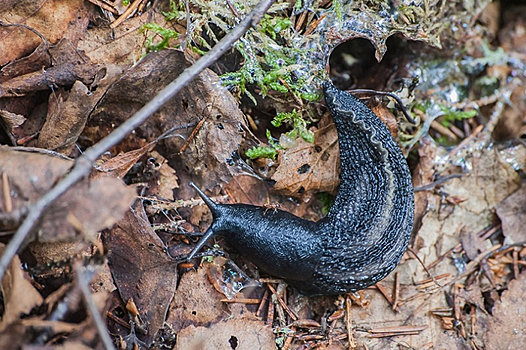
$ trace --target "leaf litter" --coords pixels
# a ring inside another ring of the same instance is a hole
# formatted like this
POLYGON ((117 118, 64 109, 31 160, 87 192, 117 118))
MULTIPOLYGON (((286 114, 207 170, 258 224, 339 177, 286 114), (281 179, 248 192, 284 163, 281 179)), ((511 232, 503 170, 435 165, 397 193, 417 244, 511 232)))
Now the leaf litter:
MULTIPOLYGON (((190 242, 210 224, 210 216, 186 184, 193 179, 221 202, 241 202, 285 209, 303 217, 320 219, 323 204, 313 195, 319 191, 334 193, 338 182, 338 151, 334 127, 325 118, 313 126, 314 144, 298 138, 292 146, 278 152, 278 161, 247 160, 243 154, 249 147, 260 144, 254 135, 261 134, 262 116, 298 107, 298 95, 291 105, 273 89, 257 112, 243 111, 215 73, 207 70, 145 123, 96 163, 91 178, 70 189, 41 219, 39 229, 13 261, 2 281, 3 300, 0 343, 5 350, 21 345, 54 348, 102 348, 91 316, 82 302, 74 267, 75 261, 100 273, 91 280, 93 295, 119 348, 137 346, 145 348, 270 349, 342 349, 521 348, 525 324, 520 299, 524 283, 524 153, 524 75, 519 72, 524 65, 520 16, 513 17, 513 8, 501 8, 506 21, 502 27, 494 24, 500 10, 485 2, 478 7, 438 1, 398 8, 394 22, 387 22, 387 8, 341 2, 303 1, 288 14, 304 45, 320 48, 319 53, 327 57, 333 48, 352 38, 368 39, 372 44, 372 56, 392 65, 388 83, 380 73, 366 87, 396 89, 392 82, 421 76, 410 108, 423 122, 415 129, 400 127, 398 139, 410 156, 416 191, 416 221, 410 249, 394 273, 377 285, 355 294, 336 298, 305 298, 268 276, 224 246, 219 239, 210 252, 224 257, 205 257, 199 265, 179 261, 191 250, 190 242), (482 33, 498 39, 491 50, 482 33), (441 13, 452 15, 451 23, 440 22, 441 13), (393 39, 395 32, 418 43, 393 39), (459 40, 463 41, 464 53, 457 54, 459 40), (175 128, 168 136, 159 141, 158 136, 175 128), (389 56, 392 50, 399 52, 396 60, 389 56), (130 209, 137 193, 141 196, 130 209), (431 47, 442 47, 442 54, 431 47)), ((62 25, 42 26, 57 6, 54 1, 41 1, 40 10, 31 12, 27 1, 11 8, 0 7, 2 47, 10 47, 0 64, 0 107, 3 132, 0 167, 2 175, 0 222, 4 242, 19 224, 14 213, 20 213, 66 175, 78 154, 107 135, 195 61, 195 52, 170 49, 144 55, 148 34, 139 28, 148 21, 165 27, 168 23, 158 8, 144 8, 112 29, 100 24, 123 13, 121 8, 103 15, 87 2, 76 1, 60 9, 62 25), (22 23, 45 36, 46 42, 26 27, 3 26, 7 23, 22 23)), ((350 52, 330 61, 334 80, 361 77, 352 66, 366 54, 350 52)), ((204 2, 192 1, 191 19, 205 19, 204 2)), ((235 11, 222 7, 220 20, 235 23, 235 11)), ((189 47, 199 49, 200 28, 193 27, 189 47)), ((313 54, 312 62, 304 62, 306 73, 326 62, 313 54)), ((270 12, 277 19, 289 5, 282 2, 270 12)), ((218 74, 228 72, 223 61, 213 68, 218 74)), ((311 116, 321 119, 324 110, 315 107, 311 116)), ((258 98, 258 88, 247 85, 247 91, 258 98)), ((286 76, 274 86, 292 84, 286 76)), ((184 20, 174 26, 184 34, 184 20)), ((184 35, 173 41, 184 47, 184 35)), ((350 84, 362 88, 361 79, 350 84)), ((229 87, 239 98, 239 89, 229 87)))

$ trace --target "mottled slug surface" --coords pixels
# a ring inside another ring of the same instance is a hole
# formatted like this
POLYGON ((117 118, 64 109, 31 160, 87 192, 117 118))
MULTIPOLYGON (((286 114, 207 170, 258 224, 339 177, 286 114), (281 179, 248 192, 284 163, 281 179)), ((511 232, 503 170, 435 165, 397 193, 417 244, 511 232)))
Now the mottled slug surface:
POLYGON ((337 294, 363 289, 381 280, 395 268, 406 249, 413 224, 414 198, 410 173, 405 158, 387 128, 373 112, 355 97, 336 88, 329 81, 323 85, 327 106, 331 112, 338 131, 341 164, 340 187, 334 203, 327 217, 317 222, 307 221, 287 212, 242 204, 228 205, 215 204, 196 188, 212 211, 215 220, 193 253, 200 249, 207 239, 216 234, 224 236, 230 244, 262 269, 284 279, 304 294, 315 295, 337 294))

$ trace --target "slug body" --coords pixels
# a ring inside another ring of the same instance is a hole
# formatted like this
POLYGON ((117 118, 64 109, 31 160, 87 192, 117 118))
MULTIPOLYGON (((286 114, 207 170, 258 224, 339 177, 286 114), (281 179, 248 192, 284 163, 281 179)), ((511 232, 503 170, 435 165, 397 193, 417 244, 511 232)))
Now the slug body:
POLYGON ((226 205, 216 204, 192 183, 212 212, 214 221, 190 256, 195 255, 211 236, 216 234, 224 236, 228 243, 262 269, 271 274, 282 278, 306 295, 323 295, 338 294, 363 289, 386 277, 397 265, 406 249, 413 225, 414 198, 410 172, 403 154, 383 122, 367 107, 355 97, 336 88, 329 81, 322 85, 326 103, 331 112, 338 131, 341 167, 341 181, 338 193, 328 215, 318 222, 312 222, 283 211, 241 204, 226 205))

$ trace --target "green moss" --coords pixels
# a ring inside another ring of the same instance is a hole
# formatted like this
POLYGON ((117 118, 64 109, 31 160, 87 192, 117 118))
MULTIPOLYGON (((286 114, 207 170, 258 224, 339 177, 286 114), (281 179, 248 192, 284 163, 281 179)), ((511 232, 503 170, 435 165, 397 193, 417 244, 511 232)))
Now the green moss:
POLYGON ((332 195, 328 193, 324 192, 319 192, 316 196, 322 205, 322 214, 325 216, 329 213, 330 209, 334 203, 335 197, 332 195))
POLYGON ((273 139, 269 130, 267 129, 266 134, 268 141, 269 146, 261 146, 253 147, 246 151, 245 154, 248 158, 253 159, 262 158, 275 159, 277 155, 278 150, 283 148, 273 139))
POLYGON ((279 127, 285 123, 293 127, 292 131, 287 132, 287 136, 292 139, 296 139, 298 136, 308 142, 313 143, 314 141, 314 136, 313 132, 307 129, 308 124, 295 109, 289 113, 278 113, 275 117, 271 122, 272 126, 279 127))
POLYGON ((274 40, 276 39, 278 34, 282 31, 290 28, 292 24, 291 20, 287 18, 273 17, 269 15, 265 15, 260 22, 259 27, 261 32, 270 36, 274 40))
POLYGON ((253 159, 262 158, 275 159, 277 155, 277 149, 274 148, 269 146, 264 147, 262 146, 258 146, 250 149, 245 152, 247 153, 245 153, 248 158, 253 159))
POLYGON ((153 36, 148 39, 147 48, 147 52, 153 52, 161 50, 167 48, 169 44, 170 39, 176 39, 180 34, 171 29, 167 29, 162 27, 155 23, 147 23, 142 25, 140 29, 141 32, 148 30, 159 35, 162 38, 160 42, 156 44, 153 44, 153 36))
POLYGON ((459 120, 468 119, 473 117, 477 115, 477 111, 473 110, 465 111, 461 111, 453 110, 452 108, 442 105, 440 105, 440 109, 444 112, 444 116, 441 124, 446 127, 450 127, 452 123, 459 120))

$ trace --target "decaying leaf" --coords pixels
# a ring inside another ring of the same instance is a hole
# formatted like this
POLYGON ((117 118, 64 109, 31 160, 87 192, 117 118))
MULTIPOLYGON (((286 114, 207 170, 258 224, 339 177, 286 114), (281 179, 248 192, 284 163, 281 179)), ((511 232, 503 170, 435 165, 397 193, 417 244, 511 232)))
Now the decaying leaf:
POLYGON ((152 229, 140 204, 126 213, 122 220, 117 223, 113 229, 104 232, 103 241, 108 253, 108 258, 112 276, 121 296, 124 301, 132 300, 140 312, 139 316, 143 323, 137 326, 143 327, 147 330, 143 340, 148 344, 152 342, 157 333, 163 326, 169 306, 174 294, 177 276, 176 263, 167 255, 164 244, 152 229))
POLYGON ((97 95, 91 94, 87 87, 80 81, 76 81, 68 92, 62 89, 58 89, 55 93, 50 95, 47 118, 41 130, 38 140, 38 147, 56 151, 68 155, 78 139, 78 138, 85 126, 89 113, 97 101, 97 95))
POLYGON ((200 327, 190 326, 180 331, 178 335, 178 339, 175 350, 194 349, 228 349, 249 350, 253 349, 268 350, 273 350, 276 348, 274 340, 274 335, 271 328, 266 326, 262 321, 239 319, 234 318, 229 320, 216 323, 209 327, 200 327))
POLYGON ((493 310, 493 316, 489 320, 487 337, 488 337, 487 348, 498 350, 503 350, 522 349, 526 348, 526 309, 524 302, 524 295, 526 295, 526 273, 524 272, 519 275, 521 276, 509 283, 508 290, 502 293, 501 300, 497 302, 493 310))
POLYGON ((196 271, 189 271, 182 276, 178 286, 177 291, 170 305, 168 316, 166 322, 176 333, 189 325, 204 326, 222 319, 227 313, 226 306, 220 301, 223 297, 220 293, 216 291, 208 279, 206 269, 201 268, 196 271))
POLYGON ((507 243, 517 243, 526 241, 526 232, 524 226, 526 222, 526 187, 523 183, 522 187, 512 194, 507 198, 497 205, 496 210, 497 214, 502 222, 502 228, 504 236, 507 238, 507 243))
MULTIPOLYGON (((22 23, 42 34, 51 44, 54 44, 63 38, 69 38, 72 42, 76 43, 78 39, 87 29, 90 17, 87 14, 91 7, 91 3, 81 0, 74 0, 65 2, 59 1, 40 0, 36 1, 27 0, 25 1, 19 1, 11 7, 1 8, 0 17, 4 22, 17 24, 22 23)), ((27 28, 15 27, 4 27, 0 26, 0 52, 2 52, 0 59, 0 66, 27 55, 31 52, 41 43, 42 39, 27 28)))
POLYGON ((339 151, 337 139, 337 132, 334 124, 330 123, 325 118, 325 121, 321 121, 318 129, 314 131, 314 144, 298 139, 295 147, 280 152, 278 157, 279 165, 272 178, 276 182, 274 189, 286 195, 297 196, 304 193, 326 192, 333 193, 336 191, 339 180, 339 151))
MULTIPOLYGON (((246 130, 244 119, 232 95, 219 85, 217 76, 210 71, 204 71, 193 81, 182 89, 175 98, 171 100, 136 130, 135 136, 151 141, 171 128, 204 121, 184 152, 178 154, 190 134, 190 130, 178 131, 162 142, 168 152, 162 154, 178 172, 178 176, 186 182, 190 181, 190 175, 201 178, 203 188, 211 188, 222 182, 228 182, 233 175, 239 173, 239 169, 228 165, 226 160, 238 149, 246 130)), ((105 136, 104 130, 112 130, 112 126, 120 124, 145 104, 192 63, 183 52, 175 50, 165 50, 149 54, 110 87, 91 115, 88 126, 101 130, 100 136, 105 136)), ((181 191, 188 193, 187 198, 194 192, 186 185, 181 191)))
MULTIPOLYGON (((18 320, 25 315, 29 315, 30 311, 35 307, 41 305, 44 300, 37 290, 33 286, 25 276, 21 268, 21 263, 19 257, 15 256, 2 280, 2 290, 4 309, 0 326, 0 332, 4 331, 10 324, 18 320)), ((4 250, 4 246, 0 247, 0 255, 4 250)))
MULTIPOLYGON (((112 178, 105 178, 91 181, 84 180, 71 188, 45 211, 42 219, 38 237, 38 241, 47 242, 68 241, 83 236, 93 242, 95 233, 114 224, 124 213, 135 199, 135 190, 126 186, 121 180, 112 178)), ((6 148, 0 148, 0 172, 6 173, 12 200, 13 210, 20 208, 33 202, 45 194, 69 169, 73 165, 72 161, 47 154, 43 154, 20 151, 13 151, 6 148)))

